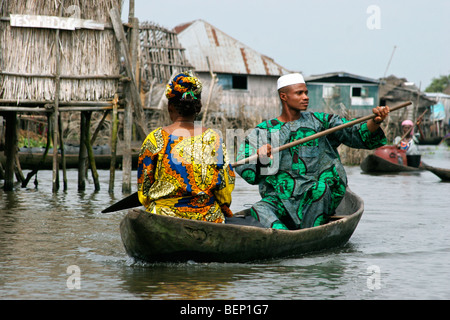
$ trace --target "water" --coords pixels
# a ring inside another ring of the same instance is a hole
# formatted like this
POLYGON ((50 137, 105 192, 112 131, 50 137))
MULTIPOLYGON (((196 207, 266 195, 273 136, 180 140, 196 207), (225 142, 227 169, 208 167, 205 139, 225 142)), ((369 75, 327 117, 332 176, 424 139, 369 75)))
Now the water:
MULTIPOLYGON (((378 176, 362 174, 359 167, 348 167, 349 186, 364 199, 365 209, 361 222, 349 242, 343 247, 293 258, 250 263, 197 263, 192 261, 178 264, 154 264, 136 263, 126 255, 120 239, 119 224, 125 212, 104 214, 99 212, 123 197, 121 193, 121 175, 118 171, 114 197, 108 194, 109 171, 100 171, 101 191, 95 194, 92 182, 85 192, 77 192, 77 171, 68 171, 69 191, 52 194, 50 170, 38 173, 39 186, 7 193, 0 189, 0 298, 5 299, 255 299, 269 300, 280 299, 450 299, 450 257, 450 183, 442 183, 439 178, 429 172, 378 176)), ((450 149, 444 146, 422 146, 424 160, 428 165, 450 168, 450 149)), ((259 199, 255 188, 238 179, 232 209, 236 211, 259 199)))

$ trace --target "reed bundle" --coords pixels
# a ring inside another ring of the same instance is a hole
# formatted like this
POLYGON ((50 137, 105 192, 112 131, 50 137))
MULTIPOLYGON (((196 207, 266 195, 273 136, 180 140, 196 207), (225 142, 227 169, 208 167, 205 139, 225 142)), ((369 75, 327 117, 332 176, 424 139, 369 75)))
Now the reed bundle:
MULTIPOLYGON (((58 44, 56 43, 55 30, 25 27, 11 27, 8 19, 1 19, 0 24, 0 70, 2 78, 0 78, 0 99, 29 100, 55 100, 55 79, 57 67, 56 45, 60 46, 60 70, 61 82, 59 96, 59 101, 95 101, 112 99, 117 90, 118 82, 119 66, 119 55, 113 30, 109 28, 102 30, 79 29, 72 31, 60 30, 58 44)), ((114 6, 121 7, 121 0, 65 0, 63 4, 62 17, 72 17, 105 23, 109 23, 109 10, 114 6)), ((29 0, 10 1, 3 0, 0 9, 0 17, 7 18, 12 14, 25 14, 55 16, 59 16, 61 1, 29 0)))

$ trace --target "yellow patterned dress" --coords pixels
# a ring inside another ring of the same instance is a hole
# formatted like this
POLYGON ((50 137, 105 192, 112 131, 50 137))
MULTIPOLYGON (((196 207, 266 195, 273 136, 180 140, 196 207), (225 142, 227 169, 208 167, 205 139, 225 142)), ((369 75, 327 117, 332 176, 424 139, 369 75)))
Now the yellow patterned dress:
POLYGON ((140 202, 145 206, 147 211, 156 214, 221 223, 225 221, 225 216, 233 216, 229 208, 231 202, 231 194, 234 188, 235 174, 229 163, 226 153, 226 149, 219 135, 212 129, 205 130, 202 134, 189 137, 184 137, 172 135, 159 128, 149 134, 142 145, 139 156, 137 173, 138 177, 138 193, 140 202))

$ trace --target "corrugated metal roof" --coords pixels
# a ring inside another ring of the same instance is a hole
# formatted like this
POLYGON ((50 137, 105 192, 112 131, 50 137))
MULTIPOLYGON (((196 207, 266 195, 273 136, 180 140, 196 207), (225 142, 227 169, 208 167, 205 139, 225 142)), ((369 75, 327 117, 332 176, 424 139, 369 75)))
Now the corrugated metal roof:
POLYGON ((312 76, 305 77, 305 81, 308 82, 317 82, 321 81, 326 82, 338 82, 342 79, 346 79, 347 81, 352 79, 362 83, 370 83, 379 84, 380 82, 379 80, 362 76, 357 75, 346 72, 333 72, 317 75, 310 75, 312 76))
POLYGON ((182 24, 173 29, 178 33, 178 38, 183 47, 186 48, 186 57, 191 64, 195 66, 196 71, 205 72, 209 72, 206 56, 209 57, 210 64, 213 72, 239 74, 262 75, 279 76, 291 72, 278 64, 272 59, 259 53, 251 48, 231 37, 203 20, 195 20, 193 22, 182 24))

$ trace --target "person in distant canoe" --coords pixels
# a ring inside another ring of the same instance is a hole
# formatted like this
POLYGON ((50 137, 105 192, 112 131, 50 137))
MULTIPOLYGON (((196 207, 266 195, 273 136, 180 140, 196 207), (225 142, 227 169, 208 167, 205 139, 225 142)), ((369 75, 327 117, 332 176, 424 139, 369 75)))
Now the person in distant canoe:
POLYGON ((259 189, 262 199, 252 206, 251 213, 265 227, 277 229, 297 229, 313 227, 327 223, 344 196, 347 185, 347 177, 339 156, 337 149, 341 143, 354 148, 374 149, 387 143, 386 137, 380 125, 389 113, 389 107, 377 107, 372 110, 376 117, 370 120, 288 149, 273 155, 271 149, 347 122, 347 120, 336 115, 317 112, 307 112, 309 102, 307 86, 301 74, 288 74, 279 78, 277 83, 279 96, 282 106, 282 112, 279 117, 261 122, 245 139, 238 149, 237 161, 255 154, 259 155, 258 162, 241 165, 235 168, 236 172, 251 184, 259 184, 259 189))
POLYGON ((176 75, 166 87, 166 96, 168 100, 168 110, 172 124, 165 127, 160 127, 150 133, 144 141, 139 154, 137 174, 138 178, 138 193, 139 199, 149 212, 162 215, 220 223, 224 222, 225 216, 229 217, 233 215, 229 207, 231 203, 231 193, 234 188, 235 174, 228 160, 225 146, 220 135, 212 129, 194 125, 195 116, 201 111, 201 95, 202 85, 199 79, 187 71, 176 75))
POLYGON ((409 120, 404 120, 401 125, 402 127, 403 135, 407 135, 403 139, 399 135, 394 139, 393 143, 398 146, 398 148, 406 151, 406 155, 420 155, 418 147, 419 141, 418 136, 414 134, 414 125, 413 121, 409 120))

